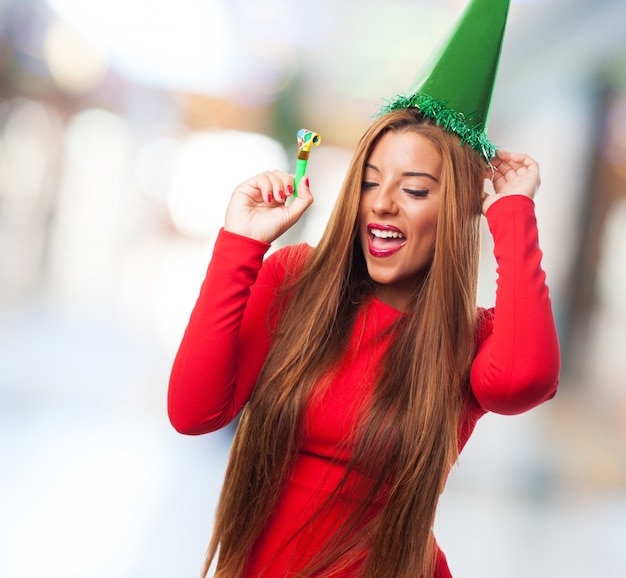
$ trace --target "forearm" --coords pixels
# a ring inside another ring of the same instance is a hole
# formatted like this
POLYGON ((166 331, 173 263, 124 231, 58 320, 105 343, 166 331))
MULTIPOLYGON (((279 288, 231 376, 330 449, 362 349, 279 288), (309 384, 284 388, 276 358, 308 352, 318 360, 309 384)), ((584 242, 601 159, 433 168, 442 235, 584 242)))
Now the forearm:
MULTIPOLYGON (((222 427, 234 419, 249 396, 263 361, 260 355, 242 361, 241 328, 250 298, 251 288, 257 279, 268 245, 221 231, 215 244, 214 253, 171 371, 168 394, 168 411, 170 419, 175 428, 183 433, 196 434, 205 433, 222 427)), ((266 316, 267 310, 249 312, 262 320, 266 316)))
POLYGON ((471 381, 475 396, 484 409, 507 414, 523 412, 552 397, 556 390, 560 365, 559 345, 545 275, 541 267, 542 254, 539 248, 533 201, 526 196, 514 196, 494 202, 487 214, 488 223, 494 238, 494 251, 498 265, 498 280, 492 332, 482 343, 472 369, 471 381))

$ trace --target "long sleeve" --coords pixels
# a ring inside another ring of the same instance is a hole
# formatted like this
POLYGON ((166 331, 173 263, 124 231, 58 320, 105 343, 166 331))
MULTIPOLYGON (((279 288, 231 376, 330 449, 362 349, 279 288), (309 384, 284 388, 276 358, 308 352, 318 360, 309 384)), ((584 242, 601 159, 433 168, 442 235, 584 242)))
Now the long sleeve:
POLYGON ((487 221, 493 237, 498 276, 495 309, 486 311, 483 319, 485 336, 481 343, 471 371, 471 386, 478 403, 484 410, 505 414, 522 413, 553 397, 556 392, 560 367, 560 350, 545 275, 541 267, 542 254, 539 248, 537 227, 532 198, 517 195, 503 198, 494 203, 487 212, 487 221))
POLYGON ((281 277, 275 254, 263 262, 270 245, 223 231, 218 235, 207 273, 172 367, 168 393, 168 411, 171 423, 180 433, 201 434, 221 428, 234 419, 250 396, 269 349, 270 337, 267 317, 281 277))

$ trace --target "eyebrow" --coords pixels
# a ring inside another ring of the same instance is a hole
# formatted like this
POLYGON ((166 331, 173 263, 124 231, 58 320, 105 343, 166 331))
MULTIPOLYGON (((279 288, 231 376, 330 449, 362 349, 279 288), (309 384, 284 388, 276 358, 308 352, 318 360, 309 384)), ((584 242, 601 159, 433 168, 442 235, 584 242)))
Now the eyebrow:
MULTIPOLYGON (((438 179, 429 173, 423 172, 406 171, 402 173, 402 177, 424 177, 429 178, 438 183, 440 183, 438 179)), ((365 168, 370 168, 378 172, 380 172, 378 167, 370 163, 365 163, 365 168)))

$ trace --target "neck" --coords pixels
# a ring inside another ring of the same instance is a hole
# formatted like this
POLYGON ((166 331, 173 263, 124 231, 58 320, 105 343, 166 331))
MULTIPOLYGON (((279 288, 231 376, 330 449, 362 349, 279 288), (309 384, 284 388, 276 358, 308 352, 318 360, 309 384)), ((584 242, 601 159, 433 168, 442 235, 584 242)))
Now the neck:
POLYGON ((387 286, 388 285, 377 284, 374 291, 374 294, 377 299, 389 306, 401 312, 405 313, 409 310, 409 306, 411 298, 411 291, 402 291, 398 288, 387 286))

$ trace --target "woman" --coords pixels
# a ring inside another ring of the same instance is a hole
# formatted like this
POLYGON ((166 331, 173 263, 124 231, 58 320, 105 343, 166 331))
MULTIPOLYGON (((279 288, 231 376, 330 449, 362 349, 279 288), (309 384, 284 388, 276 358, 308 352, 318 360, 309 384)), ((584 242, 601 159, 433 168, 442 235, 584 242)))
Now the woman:
POLYGON ((244 408, 233 446, 207 562, 219 551, 217 577, 380 577, 452 576, 432 534, 436 505, 449 471, 480 417, 489 410, 509 415, 525 411, 554 396, 559 368, 558 344, 538 244, 533 198, 540 181, 537 164, 527 156, 500 152, 493 162, 494 195, 484 195, 485 163, 479 154, 413 108, 388 113, 373 124, 360 141, 326 231, 316 249, 301 245, 279 250, 263 262, 269 244, 295 223, 313 200, 306 177, 298 186, 298 197, 285 204, 293 189, 292 175, 275 171, 250 178, 234 191, 203 287, 174 363, 169 392, 170 421, 181 432, 198 435, 225 426, 244 408), (499 276, 495 310, 476 309, 481 208, 493 233, 499 276))

